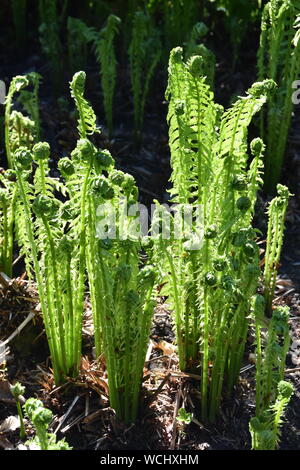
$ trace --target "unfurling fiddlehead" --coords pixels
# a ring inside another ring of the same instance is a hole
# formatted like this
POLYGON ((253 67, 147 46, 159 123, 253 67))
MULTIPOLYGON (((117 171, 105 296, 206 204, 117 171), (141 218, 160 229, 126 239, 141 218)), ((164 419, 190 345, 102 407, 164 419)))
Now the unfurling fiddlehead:
POLYGON ((267 243, 265 257, 264 282, 264 292, 266 303, 266 311, 268 315, 271 315, 272 305, 276 284, 277 274, 283 241, 285 216, 290 195, 288 188, 282 185, 278 185, 277 188, 278 196, 273 199, 270 204, 268 210, 268 215, 269 219, 268 226, 267 243))

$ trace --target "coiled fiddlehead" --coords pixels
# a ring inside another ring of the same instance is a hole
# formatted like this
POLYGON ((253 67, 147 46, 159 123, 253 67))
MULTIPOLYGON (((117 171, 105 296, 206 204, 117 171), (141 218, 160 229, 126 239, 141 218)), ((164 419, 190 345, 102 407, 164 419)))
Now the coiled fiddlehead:
POLYGON ((101 83, 103 95, 103 99, 105 116, 109 131, 109 135, 111 135, 113 126, 113 100, 115 91, 117 71, 117 63, 114 44, 115 38, 118 32, 121 21, 116 15, 110 15, 105 26, 100 31, 94 43, 96 58, 101 67, 100 73, 101 75, 101 83))
POLYGON ((292 384, 281 380, 278 384, 276 400, 274 404, 260 415, 252 418, 250 421, 249 427, 252 441, 252 450, 275 450, 278 448, 280 437, 280 427, 283 421, 282 419, 290 400, 294 392, 294 388, 292 384))
POLYGON ((77 110, 79 115, 78 124, 78 130, 81 137, 85 138, 89 135, 93 134, 98 131, 96 125, 96 116, 93 110, 86 99, 84 97, 84 92, 85 86, 86 76, 85 72, 81 71, 75 74, 70 84, 71 94, 75 101, 77 110))

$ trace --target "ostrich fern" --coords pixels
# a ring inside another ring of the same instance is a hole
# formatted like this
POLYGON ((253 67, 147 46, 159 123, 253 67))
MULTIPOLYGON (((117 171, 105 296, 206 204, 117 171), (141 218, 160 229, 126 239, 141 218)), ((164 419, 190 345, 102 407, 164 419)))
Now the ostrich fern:
POLYGON ((255 325, 256 337, 256 416, 250 420, 250 431, 252 439, 252 448, 256 450, 275 450, 278 445, 280 434, 280 427, 282 415, 286 408, 293 393, 293 386, 289 383, 283 381, 284 376, 286 356, 289 348, 290 341, 288 320, 289 318, 289 309, 286 307, 279 307, 274 311, 268 326, 266 337, 262 333, 266 326, 266 320, 264 316, 265 308, 265 301, 262 296, 258 295, 254 298, 253 307, 253 317, 255 325))
POLYGON ((14 181, 14 176, 10 170, 7 170, 4 175, 0 175, 0 271, 3 272, 10 277, 12 276, 12 267, 13 245, 13 229, 16 195, 17 197, 16 186, 14 181))
MULTIPOLYGON (((31 149, 39 136, 38 88, 39 84, 39 74, 31 73, 25 76, 17 76, 12 79, 6 99, 5 105, 5 142, 7 163, 10 169, 13 165, 14 153, 21 147, 31 149), (16 95, 25 109, 35 121, 25 116, 20 112, 13 109, 16 95), (32 91, 24 88, 32 86, 32 91)), ((16 183, 16 176, 13 171, 8 170, 1 179, 2 187, 1 191, 2 193, 0 208, 0 218, 2 218, 1 233, 1 237, 2 243, 0 256, 1 260, 1 268, 7 275, 12 276, 13 233, 15 225, 16 236, 22 247, 22 241, 26 236, 23 230, 23 213, 20 209, 20 202, 18 190, 16 183)))
POLYGON ((13 77, 6 97, 5 106, 5 144, 8 167, 12 168, 12 154, 18 147, 23 146, 30 148, 39 139, 40 133, 40 127, 39 106, 38 95, 40 75, 34 72, 32 72, 26 75, 13 77), (24 116, 21 112, 13 110, 16 97, 18 101, 29 115, 29 117, 24 116))
POLYGON ((163 279, 167 278, 170 284, 171 298, 174 308, 174 318, 181 370, 192 370, 201 365, 202 380, 201 385, 202 419, 213 421, 220 403, 225 377, 227 390, 232 390, 238 376, 245 345, 252 296, 255 292, 260 274, 258 245, 254 242, 257 236, 251 225, 257 193, 261 185, 262 161, 264 146, 260 139, 255 139, 251 144, 252 162, 248 168, 247 129, 253 117, 261 108, 274 88, 274 82, 268 81, 254 84, 248 91, 247 96, 237 100, 229 110, 225 111, 214 102, 213 94, 203 75, 203 59, 198 56, 192 57, 187 63, 183 63, 181 47, 171 51, 169 67, 169 80, 166 95, 169 102, 168 118, 172 173, 171 177, 172 187, 170 191, 174 203, 194 206, 202 209, 203 225, 203 238, 199 227, 194 227, 194 240, 191 247, 190 240, 168 240, 158 237, 154 255, 160 266, 163 279))
POLYGON ((41 77, 38 73, 34 72, 29 72, 26 76, 29 85, 29 89, 22 89, 19 95, 18 100, 29 116, 34 123, 35 129, 36 141, 39 141, 40 137, 41 129, 40 119, 39 104, 39 89, 41 77))
POLYGON ((87 263, 95 330, 96 356, 103 354, 106 364, 108 374, 110 405, 115 409, 117 416, 128 424, 135 422, 138 410, 140 391, 154 305, 154 292, 155 270, 148 263, 142 267, 139 253, 141 249, 140 242, 134 235, 131 225, 136 223, 136 216, 130 216, 124 227, 123 209, 129 202, 131 208, 137 207, 137 190, 133 177, 114 169, 113 161, 108 152, 100 152, 95 163, 99 174, 91 181, 89 194, 88 221, 87 263), (107 238, 99 234, 101 219, 106 224, 112 210, 117 213, 114 237, 107 234, 107 238), (106 213, 100 209, 105 209, 106 203, 110 212, 106 213))
POLYGON ((74 73, 81 69, 85 68, 87 59, 87 47, 86 32, 87 26, 79 19, 71 17, 68 17, 67 23, 68 37, 68 50, 69 66, 72 73, 74 73))
POLYGON ((258 417, 253 417, 250 421, 250 432, 252 440, 252 450, 275 450, 278 448, 280 437, 280 427, 283 421, 282 419, 294 391, 293 385, 289 382, 281 381, 278 385, 278 394, 275 403, 258 417))
POLYGON ((203 44, 199 43, 202 39, 207 34, 208 30, 205 24, 200 22, 195 24, 192 30, 188 41, 185 47, 185 57, 187 60, 193 56, 197 55, 203 58, 203 69, 202 74, 207 77, 207 82, 211 87, 212 91, 214 88, 214 79, 215 75, 216 59, 214 53, 210 50, 203 44))
POLYGON ((278 196, 271 201, 268 211, 269 218, 267 240, 267 244, 265 256, 264 283, 264 293, 266 301, 266 312, 271 316, 272 306, 272 302, 274 295, 276 284, 277 273, 283 241, 285 216, 290 194, 287 187, 281 185, 277 185, 278 196))
POLYGON ((161 43, 157 31, 152 25, 149 16, 138 10, 134 16, 131 41, 129 47, 129 57, 131 84, 133 94, 134 116, 134 123, 135 139, 138 144, 143 122, 145 104, 149 89, 150 82, 160 58, 161 52, 161 43))
POLYGON ((274 97, 270 100, 266 109, 261 113, 261 137, 266 141, 267 149, 265 171, 265 187, 268 192, 274 192, 280 179, 293 108, 292 96, 293 92, 293 82, 298 79, 300 70, 300 35, 299 24, 300 4, 299 0, 292 1, 286 0, 271 0, 266 5, 263 11, 262 17, 260 43, 258 54, 258 79, 271 78, 278 84, 278 89, 274 97))
POLYGON ((110 15, 105 26, 97 33, 94 28, 88 27, 83 21, 73 18, 68 18, 69 42, 69 59, 73 69, 82 59, 82 57, 86 57, 86 52, 87 44, 92 44, 98 64, 100 65, 101 83, 103 95, 104 109, 106 121, 108 126, 109 133, 111 136, 113 124, 113 101, 115 89, 117 70, 116 72, 117 63, 114 44, 115 38, 118 32, 121 21, 116 15, 110 15), (78 60, 78 49, 82 50, 81 58, 78 60))
POLYGON ((81 354, 81 329, 83 309, 85 273, 86 221, 86 210, 88 183, 92 169, 92 161, 96 150, 86 137, 96 131, 95 116, 84 95, 85 72, 78 72, 71 81, 71 93, 74 98, 79 114, 78 127, 81 138, 72 154, 72 159, 64 158, 59 161, 59 168, 65 180, 65 185, 50 177, 48 161, 50 153, 49 144, 39 143, 34 146, 32 152, 25 148, 21 148, 15 152, 13 161, 16 173, 20 203, 20 210, 26 235, 22 240, 24 250, 35 275, 52 361, 56 385, 60 384, 69 376, 77 376, 81 354), (68 201, 64 204, 56 197, 57 191, 68 197, 68 201), (32 159, 35 163, 36 170, 32 171, 32 159), (33 179, 28 177, 33 171, 33 179))
POLYGON ((6 98, 5 103, 5 142, 7 162, 9 167, 13 166, 12 165, 11 148, 11 129, 10 122, 13 105, 13 100, 16 93, 20 92, 23 88, 28 86, 29 82, 26 76, 17 76, 12 79, 6 98))
POLYGON ((105 116, 110 136, 111 136, 113 125, 113 99, 115 90, 117 73, 116 70, 117 64, 114 45, 115 37, 118 32, 121 21, 116 15, 110 15, 108 18, 107 23, 101 30, 95 42, 95 52, 97 60, 101 67, 101 82, 103 94, 104 108, 105 116))
POLYGON ((256 415, 258 416, 274 402, 276 397, 278 383, 284 379, 284 374, 286 357, 289 347, 290 342, 288 321, 289 317, 289 309, 286 307, 279 307, 274 311, 268 326, 267 337, 263 345, 262 330, 265 326, 264 309, 264 299, 260 296, 256 296, 253 308, 256 332, 256 360, 257 364, 256 371, 256 415))

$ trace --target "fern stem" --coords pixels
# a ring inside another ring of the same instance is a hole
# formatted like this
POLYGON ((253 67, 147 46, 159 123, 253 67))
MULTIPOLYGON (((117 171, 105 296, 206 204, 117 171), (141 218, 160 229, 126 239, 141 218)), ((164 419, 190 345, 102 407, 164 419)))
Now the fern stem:
MULTIPOLYGON (((46 217, 42 216, 42 220, 44 224, 48 239, 50 251, 51 261, 51 266, 53 274, 54 289, 55 297, 55 309, 58 322, 59 344, 59 353, 60 359, 61 369, 64 373, 68 373, 65 362, 66 358, 66 348, 65 341, 66 339, 64 325, 64 319, 61 300, 61 291, 59 286, 58 277, 57 261, 54 243, 49 223, 46 217)), ((46 279, 46 283, 50 281, 47 275, 46 279)))
POLYGON ((78 279, 78 291, 76 303, 75 326, 75 331, 74 335, 75 339, 74 344, 74 365, 75 369, 73 373, 77 372, 79 367, 81 354, 82 316, 83 311, 84 291, 85 269, 86 263, 85 259, 86 251, 86 217, 87 195, 88 185, 92 167, 92 158, 87 169, 83 183, 83 187, 81 195, 80 213, 81 225, 80 223, 79 242, 80 249, 79 252, 78 279))
POLYGON ((38 253, 35 241, 30 208, 27 197, 22 178, 22 177, 16 167, 18 184, 21 196, 23 201, 25 214, 25 222, 29 241, 31 249, 34 268, 42 311, 49 345, 53 364, 55 383, 61 383, 60 364, 56 332, 55 327, 55 323, 51 309, 48 310, 43 285, 43 279, 38 259, 38 253))
POLYGON ((179 295, 177 282, 177 278, 175 268, 173 261, 172 255, 166 249, 166 254, 169 264, 171 272, 172 282, 172 287, 174 291, 174 297, 175 319, 177 338, 178 349, 179 363, 180 370, 184 370, 186 366, 186 361, 184 344, 182 336, 182 326, 181 309, 180 304, 181 306, 181 301, 179 295))
POLYGON ((152 288, 149 288, 147 296, 144 304, 143 315, 141 316, 139 329, 140 335, 139 342, 137 346, 137 350, 139 354, 137 358, 137 367, 133 370, 135 370, 134 379, 132 389, 132 395, 131 418, 131 422, 135 422, 137 417, 139 401, 138 399, 139 395, 140 386, 142 378, 143 370, 143 365, 145 360, 145 356, 144 351, 147 338, 149 334, 149 315, 148 310, 150 310, 151 306, 152 288))

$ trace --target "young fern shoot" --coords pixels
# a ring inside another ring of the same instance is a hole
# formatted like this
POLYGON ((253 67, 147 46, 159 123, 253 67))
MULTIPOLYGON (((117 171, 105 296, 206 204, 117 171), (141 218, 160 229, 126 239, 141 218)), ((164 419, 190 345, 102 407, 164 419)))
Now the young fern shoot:
POLYGON ((266 327, 266 320, 264 316, 264 298, 258 294, 254 299, 253 304, 253 315, 256 333, 256 416, 260 415, 275 401, 278 383, 284 379, 285 362, 290 342, 288 321, 289 319, 289 308, 285 307, 279 307, 275 310, 271 319, 269 322, 266 340, 263 339, 262 329, 266 327))
POLYGON ((286 408, 293 393, 293 386, 289 383, 283 381, 284 377, 286 358, 289 347, 290 341, 288 320, 289 318, 289 309, 286 307, 279 307, 275 310, 269 323, 266 339, 264 337, 263 330, 266 326, 265 311, 265 301, 262 296, 258 295, 254 298, 253 305, 253 316, 256 334, 256 415, 250 421, 250 431, 252 439, 252 448, 255 450, 275 450, 279 443, 281 418, 286 408))
POLYGON ((20 148, 27 148, 31 150, 39 135, 39 118, 38 99, 39 75, 33 72, 23 76, 17 76, 12 79, 6 99, 5 116, 5 140, 7 164, 9 168, 0 178, 1 201, 0 204, 0 218, 3 222, 0 229, 0 234, 2 242, 0 250, 0 267, 8 276, 12 276, 13 234, 15 227, 16 237, 22 248, 23 244, 22 241, 26 237, 23 222, 23 216, 15 173, 11 169, 13 165, 14 153, 20 148), (17 94, 17 99, 32 118, 25 116, 19 111, 13 110, 14 102, 17 94), (23 89, 30 86, 33 90, 23 89))
POLYGON ((212 90, 214 89, 214 84, 216 63, 216 59, 215 54, 202 43, 198 43, 204 38, 208 31, 207 27, 204 23, 200 22, 195 24, 192 30, 188 41, 185 47, 185 55, 186 61, 193 56, 199 56, 203 58, 203 76, 205 76, 212 90))
POLYGON ((115 51, 115 38, 119 31, 121 21, 116 15, 110 15, 105 26, 98 32, 93 28, 88 27, 83 21, 69 17, 68 21, 69 41, 69 59, 73 69, 75 69, 81 59, 86 58, 87 44, 92 44, 97 61, 100 66, 101 84, 103 95, 103 100, 105 117, 108 127, 109 134, 111 137, 113 126, 113 102, 115 91, 117 71, 117 63, 115 51), (81 58, 78 57, 78 47, 82 50, 81 58))
POLYGON ((5 140, 6 154, 8 166, 10 168, 12 167, 12 163, 11 134, 12 128, 10 124, 11 117, 13 105, 13 101, 15 94, 21 91, 21 90, 29 85, 29 82, 26 76, 17 76, 12 79, 6 98, 5 103, 5 140))
POLYGON ((279 184, 277 187, 278 196, 273 199, 270 204, 268 210, 269 221, 268 226, 267 243, 265 257, 264 280, 264 294, 266 302, 266 313, 270 316, 272 312, 272 301, 273 301, 276 284, 277 274, 283 241, 284 231, 284 222, 290 194, 288 188, 279 184))
POLYGON ((40 141, 41 126, 40 122, 39 101, 39 89, 41 77, 37 72, 31 72, 26 75, 26 77, 28 80, 28 84, 31 89, 22 89, 17 100, 21 104, 31 120, 34 124, 34 128, 31 132, 35 137, 35 142, 40 141))
POLYGON ((280 439, 280 428, 283 421, 282 419, 290 400, 294 392, 294 388, 291 383, 284 381, 279 381, 277 396, 275 403, 261 415, 251 418, 249 426, 252 442, 252 450, 275 450, 278 448, 280 439))
POLYGON ((24 443, 29 447, 30 450, 70 450, 72 449, 64 439, 57 441, 57 437, 56 434, 51 434, 47 431, 50 424, 53 419, 53 414, 50 409, 45 408, 43 404, 40 400, 33 398, 29 398, 25 403, 23 407, 26 414, 32 423, 34 427, 37 435, 24 443))

